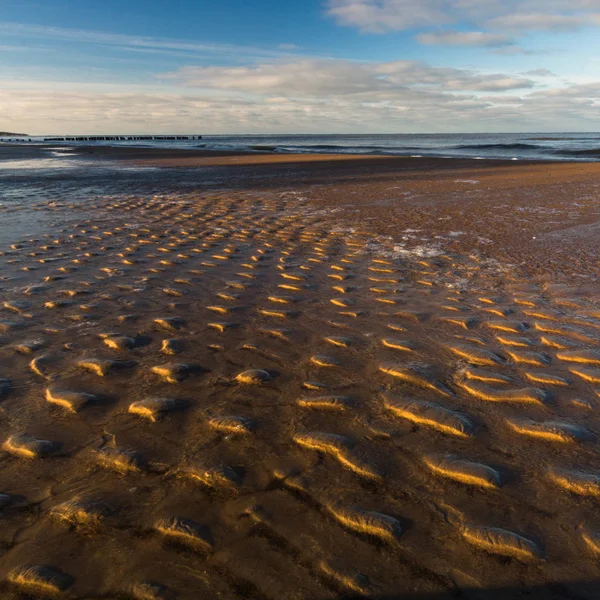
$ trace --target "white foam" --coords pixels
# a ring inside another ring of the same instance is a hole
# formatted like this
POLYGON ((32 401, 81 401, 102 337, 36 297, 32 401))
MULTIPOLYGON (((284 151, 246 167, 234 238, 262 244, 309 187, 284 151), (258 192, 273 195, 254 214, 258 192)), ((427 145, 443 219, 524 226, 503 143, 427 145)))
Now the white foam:
POLYGON ((408 257, 431 258, 442 255, 443 251, 439 246, 433 245, 426 245, 424 244, 415 246, 410 249, 398 244, 393 247, 394 252, 397 256, 408 257))

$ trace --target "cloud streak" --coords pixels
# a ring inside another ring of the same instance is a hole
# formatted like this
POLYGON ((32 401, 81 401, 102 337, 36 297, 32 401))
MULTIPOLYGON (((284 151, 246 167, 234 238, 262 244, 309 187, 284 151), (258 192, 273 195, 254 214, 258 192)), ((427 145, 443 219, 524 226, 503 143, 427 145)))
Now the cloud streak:
POLYGON ((228 44, 204 43, 136 35, 127 35, 107 32, 25 24, 0 21, 0 35, 17 37, 21 39, 38 39, 80 44, 92 44, 110 47, 123 51, 155 53, 171 53, 188 55, 202 55, 236 57, 243 56, 245 60, 254 59, 273 59, 293 55, 291 45, 274 49, 228 44))
POLYGON ((514 44, 514 39, 509 35, 491 33, 475 31, 471 32, 449 31, 440 31, 442 32, 424 33, 417 36, 417 40, 421 43, 427 45, 445 45, 468 46, 501 47, 514 44))

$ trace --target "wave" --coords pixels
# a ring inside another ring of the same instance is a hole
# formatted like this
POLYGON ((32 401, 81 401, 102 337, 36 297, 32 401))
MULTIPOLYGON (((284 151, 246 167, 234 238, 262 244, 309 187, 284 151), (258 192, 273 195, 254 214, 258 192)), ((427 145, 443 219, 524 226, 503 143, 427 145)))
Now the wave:
POLYGON ((570 155, 575 156, 600 156, 600 148, 593 148, 591 149, 567 150, 565 149, 556 151, 556 154, 570 155))
POLYGON ((220 142, 211 142, 194 145, 197 147, 215 151, 233 151, 287 154, 315 154, 323 153, 327 154, 350 155, 364 154, 378 156, 422 156, 454 158, 503 158, 510 152, 509 156, 514 160, 535 157, 539 159, 569 160, 592 160, 600 158, 600 149, 559 149, 552 146, 519 142, 509 143, 493 143, 465 144, 450 146, 428 147, 398 144, 397 146, 383 145, 307 144, 298 145, 294 144, 261 144, 241 143, 232 139, 232 143, 220 142))
POLYGON ((493 143, 491 144, 473 144, 461 145, 453 146, 454 149, 495 149, 518 150, 523 150, 532 149, 542 150, 546 147, 534 144, 518 143, 509 143, 505 144, 501 143, 493 143))
POLYGON ((334 149, 343 148, 346 146, 334 144, 316 144, 318 145, 313 145, 305 146, 303 147, 307 147, 315 149, 334 149))
POLYGON ((533 141, 577 141, 590 139, 591 138, 579 137, 553 137, 542 136, 538 137, 524 138, 533 141))
POLYGON ((352 146, 337 144, 315 144, 311 145, 302 145, 298 146, 290 145, 286 145, 285 148, 293 149, 294 151, 298 150, 311 152, 312 151, 328 151, 347 152, 370 151, 379 149, 381 146, 366 146, 350 145, 352 146))
POLYGON ((539 141, 541 140, 546 141, 581 141, 600 140, 600 137, 592 137, 588 136, 561 137, 549 137, 545 136, 524 138, 524 139, 539 141))
POLYGON ((510 158, 514 160, 532 158, 550 160, 600 160, 600 148, 586 149, 582 148, 562 149, 553 145, 535 144, 521 142, 465 144, 449 146, 442 144, 437 147, 409 145, 371 144, 358 145, 334 144, 295 144, 283 139, 283 143, 261 144, 244 143, 242 140, 220 141, 208 141, 194 146, 215 151, 233 151, 287 154, 314 154, 353 155, 363 154, 377 156, 421 156, 453 158, 510 158))

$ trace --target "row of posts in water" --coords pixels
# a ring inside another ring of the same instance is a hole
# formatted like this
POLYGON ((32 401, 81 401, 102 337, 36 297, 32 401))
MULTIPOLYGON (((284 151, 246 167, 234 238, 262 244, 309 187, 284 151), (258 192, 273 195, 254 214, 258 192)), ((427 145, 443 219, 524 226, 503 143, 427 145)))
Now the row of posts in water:
MULTIPOLYGON (((177 140, 197 140, 202 139, 202 135, 180 136, 171 136, 165 135, 159 136, 143 135, 137 136, 90 136, 48 137, 40 138, 41 141, 48 142, 78 142, 113 141, 149 141, 162 140, 166 141, 177 140)), ((7 142, 31 142, 32 138, 12 137, 9 138, 2 136, 2 141, 7 142)))
POLYGON ((202 139, 202 135, 182 136, 169 136, 165 135, 159 136, 142 135, 138 136, 88 136, 66 137, 57 137, 43 138, 43 141, 50 141, 54 142, 59 141, 142 141, 165 140, 191 140, 202 139))

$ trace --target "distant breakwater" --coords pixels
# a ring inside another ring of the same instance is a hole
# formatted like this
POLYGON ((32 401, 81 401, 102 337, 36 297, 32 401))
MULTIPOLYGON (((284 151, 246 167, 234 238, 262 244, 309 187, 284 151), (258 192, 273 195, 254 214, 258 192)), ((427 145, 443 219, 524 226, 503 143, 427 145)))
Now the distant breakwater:
POLYGON ((202 139, 202 135, 184 136, 154 136, 147 135, 143 136, 87 136, 65 137, 48 137, 42 138, 43 141, 58 142, 69 142, 73 141, 77 142, 86 141, 149 141, 162 140, 166 141, 177 140, 189 140, 202 139))

